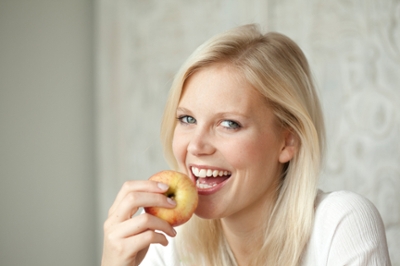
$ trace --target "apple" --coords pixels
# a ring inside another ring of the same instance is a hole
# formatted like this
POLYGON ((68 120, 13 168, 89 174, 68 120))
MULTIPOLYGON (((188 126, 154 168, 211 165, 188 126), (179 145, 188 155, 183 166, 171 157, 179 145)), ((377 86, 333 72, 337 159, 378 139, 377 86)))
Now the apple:
POLYGON ((145 211, 166 221, 172 226, 176 226, 181 225, 189 220, 197 207, 198 201, 198 196, 197 189, 193 181, 186 175, 177 171, 165 170, 151 176, 149 179, 150 180, 167 184, 170 188, 163 194, 166 196, 175 200, 177 205, 173 209, 158 207, 144 207, 145 211))

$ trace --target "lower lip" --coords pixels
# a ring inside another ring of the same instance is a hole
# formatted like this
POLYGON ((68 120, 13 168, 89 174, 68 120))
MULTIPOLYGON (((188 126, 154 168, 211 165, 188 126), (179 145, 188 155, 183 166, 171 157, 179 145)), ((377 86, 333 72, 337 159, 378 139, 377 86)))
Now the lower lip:
MULTIPOLYGON (((209 195, 213 194, 217 192, 223 188, 230 178, 228 178, 222 182, 212 187, 208 188, 201 188, 197 187, 198 194, 201 195, 209 195)), ((196 180, 195 176, 194 178, 193 176, 194 180, 196 180)), ((195 183, 196 185, 196 182, 195 183)))

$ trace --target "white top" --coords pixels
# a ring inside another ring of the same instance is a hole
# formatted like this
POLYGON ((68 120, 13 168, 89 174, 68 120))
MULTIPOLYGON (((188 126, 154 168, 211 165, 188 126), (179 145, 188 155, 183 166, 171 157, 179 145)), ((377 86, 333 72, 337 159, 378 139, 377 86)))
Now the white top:
MULTIPOLYGON (((375 206, 367 199, 357 194, 346 191, 342 191, 327 193, 319 191, 316 201, 316 206, 315 221, 311 237, 303 257, 302 266, 322 266, 326 265, 331 266, 351 265, 376 266, 390 266, 391 264, 388 252, 385 230, 382 220, 375 206)), ((177 256, 172 238, 168 238, 169 244, 166 248, 161 245, 151 245, 145 258, 140 266, 176 266, 181 265, 177 256)))

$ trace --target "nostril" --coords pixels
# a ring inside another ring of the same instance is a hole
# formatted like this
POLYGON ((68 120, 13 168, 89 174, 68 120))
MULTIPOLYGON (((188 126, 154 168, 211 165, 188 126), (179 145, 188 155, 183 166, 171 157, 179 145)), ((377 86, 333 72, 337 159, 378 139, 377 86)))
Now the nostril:
POLYGON ((215 149, 213 143, 212 135, 209 133, 207 128, 198 126, 197 130, 191 137, 187 147, 187 151, 192 154, 196 156, 212 154, 213 153, 215 149))

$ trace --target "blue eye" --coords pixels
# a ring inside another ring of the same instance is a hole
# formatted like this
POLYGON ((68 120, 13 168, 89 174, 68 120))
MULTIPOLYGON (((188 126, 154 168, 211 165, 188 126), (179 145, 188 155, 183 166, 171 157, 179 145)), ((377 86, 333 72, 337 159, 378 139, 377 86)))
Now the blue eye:
POLYGON ((196 119, 192 117, 187 115, 183 115, 183 116, 178 117, 178 119, 181 123, 186 124, 194 124, 196 123, 196 119))
POLYGON ((225 120, 221 122, 221 124, 222 126, 227 128, 230 129, 238 129, 242 127, 236 122, 231 120, 225 120))

